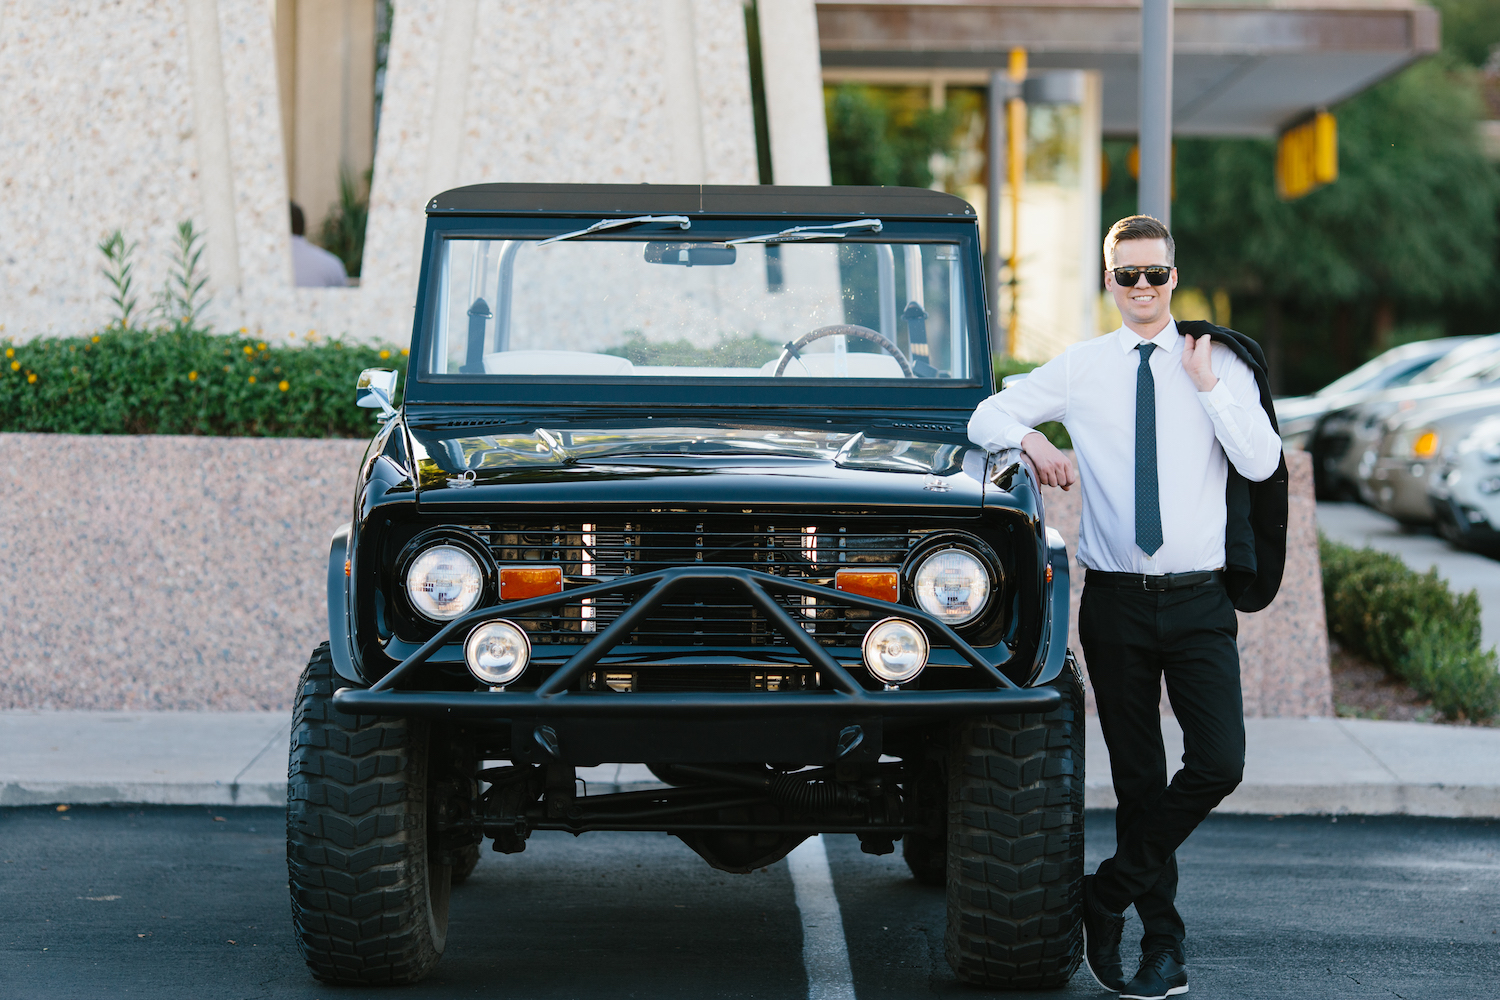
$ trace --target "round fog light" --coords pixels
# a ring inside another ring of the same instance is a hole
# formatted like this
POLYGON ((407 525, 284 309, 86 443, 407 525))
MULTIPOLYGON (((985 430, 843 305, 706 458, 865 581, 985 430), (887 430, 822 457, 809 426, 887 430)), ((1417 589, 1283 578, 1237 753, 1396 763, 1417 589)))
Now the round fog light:
POLYGON ((926 636, 916 624, 900 618, 887 618, 875 624, 868 632, 862 644, 863 659, 867 667, 875 677, 889 685, 900 684, 914 679, 924 668, 928 660, 929 646, 926 636))
POLYGON ((491 686, 504 686, 519 678, 526 668, 531 654, 530 642, 524 630, 510 621, 498 620, 481 623, 471 632, 465 644, 465 658, 469 670, 477 679, 491 686))

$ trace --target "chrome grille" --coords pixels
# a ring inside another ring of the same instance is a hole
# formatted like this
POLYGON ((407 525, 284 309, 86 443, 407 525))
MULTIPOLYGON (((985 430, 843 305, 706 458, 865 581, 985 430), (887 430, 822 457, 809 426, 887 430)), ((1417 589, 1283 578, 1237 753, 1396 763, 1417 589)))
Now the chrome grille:
MULTIPOLYGON (((543 523, 500 523, 480 532, 499 566, 539 562, 560 565, 569 587, 685 565, 725 566, 756 570, 833 588, 835 572, 842 567, 899 566, 926 531, 915 531, 891 519, 848 518, 836 522, 817 518, 747 519, 691 515, 643 515, 611 520, 559 519, 543 523)), ((690 595, 680 591, 626 641, 635 646, 687 646, 786 645, 785 641, 733 587, 698 586, 690 595)), ((579 643, 610 624, 630 604, 630 597, 616 596, 567 605, 551 616, 521 621, 536 644, 579 643)), ((784 594, 776 598, 804 628, 826 646, 857 646, 875 614, 812 598, 784 594)))

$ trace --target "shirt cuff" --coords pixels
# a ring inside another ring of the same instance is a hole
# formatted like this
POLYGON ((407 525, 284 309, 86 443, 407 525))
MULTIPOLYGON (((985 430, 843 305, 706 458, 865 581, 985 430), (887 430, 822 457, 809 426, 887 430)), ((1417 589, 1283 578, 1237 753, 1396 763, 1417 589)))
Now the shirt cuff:
POLYGON ((1221 377, 1210 391, 1196 393, 1205 409, 1211 413, 1223 414, 1235 406, 1237 402, 1221 377))
POLYGON ((1010 447, 1021 448, 1023 439, 1029 434, 1035 432, 1034 428, 1018 425, 1007 432, 1005 436, 1006 444, 1010 447))

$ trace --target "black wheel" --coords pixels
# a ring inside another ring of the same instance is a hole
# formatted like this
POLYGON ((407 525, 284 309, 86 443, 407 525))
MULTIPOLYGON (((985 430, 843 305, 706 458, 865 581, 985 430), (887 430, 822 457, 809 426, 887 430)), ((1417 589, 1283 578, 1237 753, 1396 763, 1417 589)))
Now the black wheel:
POLYGON ((1070 653, 1067 666, 1056 685, 1063 693, 1063 704, 1052 713, 972 718, 954 724, 950 737, 948 807, 946 955, 954 972, 963 982, 992 988, 1045 989, 1066 985, 1082 958, 1081 908, 1084 867, 1083 811, 1085 734, 1081 677, 1070 653))
POLYGON ((337 682, 326 642, 315 650, 302 676, 294 707, 288 786, 288 864, 294 926, 298 947, 314 976, 324 982, 348 985, 406 984, 421 980, 441 958, 446 938, 450 884, 450 867, 441 863, 435 838, 428 840, 428 726, 424 721, 348 715, 334 710, 331 698, 337 682))
POLYGON ((477 866, 480 859, 481 851, 479 844, 472 844, 460 849, 456 863, 450 867, 450 884, 455 887, 466 881, 477 866))
POLYGON ((903 838, 902 850, 903 858, 914 877, 923 884, 943 887, 946 883, 946 846, 945 841, 919 833, 907 833, 903 838))

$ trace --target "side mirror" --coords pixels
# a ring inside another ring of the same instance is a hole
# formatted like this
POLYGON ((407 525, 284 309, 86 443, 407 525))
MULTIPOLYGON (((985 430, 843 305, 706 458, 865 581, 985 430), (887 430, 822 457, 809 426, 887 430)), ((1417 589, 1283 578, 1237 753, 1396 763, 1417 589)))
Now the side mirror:
POLYGON ((1002 390, 1012 385, 1024 380, 1028 377, 1029 373, 1017 373, 1002 377, 1002 390))
POLYGON ((382 410, 377 419, 383 422, 396 414, 392 402, 399 372, 389 369, 370 368, 361 372, 356 385, 356 405, 365 408, 376 408, 382 410))

